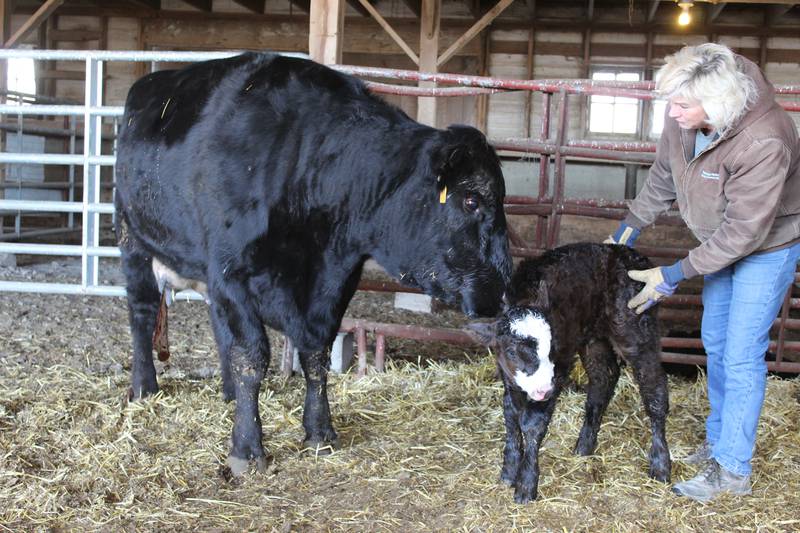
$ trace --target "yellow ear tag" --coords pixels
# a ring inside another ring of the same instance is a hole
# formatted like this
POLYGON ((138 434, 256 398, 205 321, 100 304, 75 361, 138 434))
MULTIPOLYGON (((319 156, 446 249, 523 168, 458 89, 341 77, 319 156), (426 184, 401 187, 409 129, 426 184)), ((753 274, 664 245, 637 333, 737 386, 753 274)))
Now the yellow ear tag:
POLYGON ((440 191, 439 201, 442 205, 446 203, 447 195, 447 186, 443 186, 445 187, 440 191))

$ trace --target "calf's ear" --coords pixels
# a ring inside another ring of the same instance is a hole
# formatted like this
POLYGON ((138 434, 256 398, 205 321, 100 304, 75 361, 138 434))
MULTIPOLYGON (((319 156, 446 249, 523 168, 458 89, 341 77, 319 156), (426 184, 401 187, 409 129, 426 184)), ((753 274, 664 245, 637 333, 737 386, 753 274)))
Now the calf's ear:
POLYGON ((533 299, 533 305, 542 309, 549 309, 550 305, 548 293, 548 288, 546 283, 544 280, 540 280, 537 288, 535 296, 533 299))
POLYGON ((466 325, 464 329, 473 339, 488 347, 494 347, 497 342, 497 324, 496 320, 491 322, 473 322, 466 325))

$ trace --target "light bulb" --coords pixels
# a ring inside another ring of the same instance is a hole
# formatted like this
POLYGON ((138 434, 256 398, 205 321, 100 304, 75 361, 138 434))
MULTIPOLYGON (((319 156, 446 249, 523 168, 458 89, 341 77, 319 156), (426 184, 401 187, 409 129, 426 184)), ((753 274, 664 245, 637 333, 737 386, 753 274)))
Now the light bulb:
POLYGON ((691 20, 691 16, 689 11, 693 4, 692 2, 679 2, 679 7, 681 8, 681 12, 678 18, 678 24, 681 26, 686 26, 690 24, 691 20))

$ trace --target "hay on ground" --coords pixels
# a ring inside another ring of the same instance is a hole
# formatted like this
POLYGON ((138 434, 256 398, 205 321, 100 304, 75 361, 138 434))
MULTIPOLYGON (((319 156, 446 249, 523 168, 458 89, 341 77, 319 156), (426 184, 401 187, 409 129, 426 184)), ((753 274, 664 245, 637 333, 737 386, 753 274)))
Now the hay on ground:
MULTIPOLYGON (((602 427, 596 456, 581 459, 570 453, 582 422, 584 395, 575 389, 562 394, 541 453, 540 499, 525 506, 512 503, 512 491, 498 481, 503 437, 501 390, 492 362, 487 358, 471 363, 390 364, 389 372, 359 380, 351 374, 331 377, 330 395, 335 424, 344 447, 329 457, 301 455, 303 381, 296 377, 287 380, 271 375, 264 385, 260 400, 266 446, 275 459, 267 472, 227 482, 221 474, 231 423, 231 405, 222 403, 218 378, 161 377, 161 393, 140 403, 126 404, 127 374, 92 375, 59 365, 33 372, 18 364, 3 367, 0 387, 0 529, 17 530, 75 528, 93 530, 139 529, 166 531, 206 530, 495 531, 519 530, 554 531, 790 531, 800 529, 800 444, 797 396, 800 380, 770 379, 756 453, 753 497, 725 497, 704 506, 672 495, 668 486, 647 478, 648 423, 629 373, 625 371, 602 427)), ((705 390, 702 381, 670 380, 672 412, 668 422, 668 438, 674 458, 688 454, 702 439, 705 390)), ((672 473, 677 480, 694 474, 695 470, 676 461, 672 473)))

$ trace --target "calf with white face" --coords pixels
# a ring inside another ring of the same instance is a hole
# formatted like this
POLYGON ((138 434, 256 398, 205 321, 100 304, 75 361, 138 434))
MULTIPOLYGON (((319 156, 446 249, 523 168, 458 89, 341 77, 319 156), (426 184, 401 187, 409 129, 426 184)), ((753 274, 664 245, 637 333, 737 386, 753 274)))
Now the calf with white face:
POLYGON ((619 358, 631 365, 651 424, 650 477, 669 482, 671 465, 665 434, 665 423, 668 410, 667 380, 660 362, 660 337, 655 306, 638 316, 627 308, 627 302, 643 285, 628 278, 627 270, 650 268, 650 262, 636 251, 623 246, 582 243, 556 248, 538 258, 522 261, 514 274, 509 295, 511 304, 500 319, 491 323, 474 323, 469 326, 484 343, 495 350, 504 389, 503 401, 506 436, 501 480, 515 488, 515 502, 524 503, 536 498, 539 478, 538 451, 546 432, 557 399, 579 354, 589 380, 585 408, 585 420, 574 450, 578 455, 591 455, 595 449, 602 415, 612 397, 620 373, 619 358))

